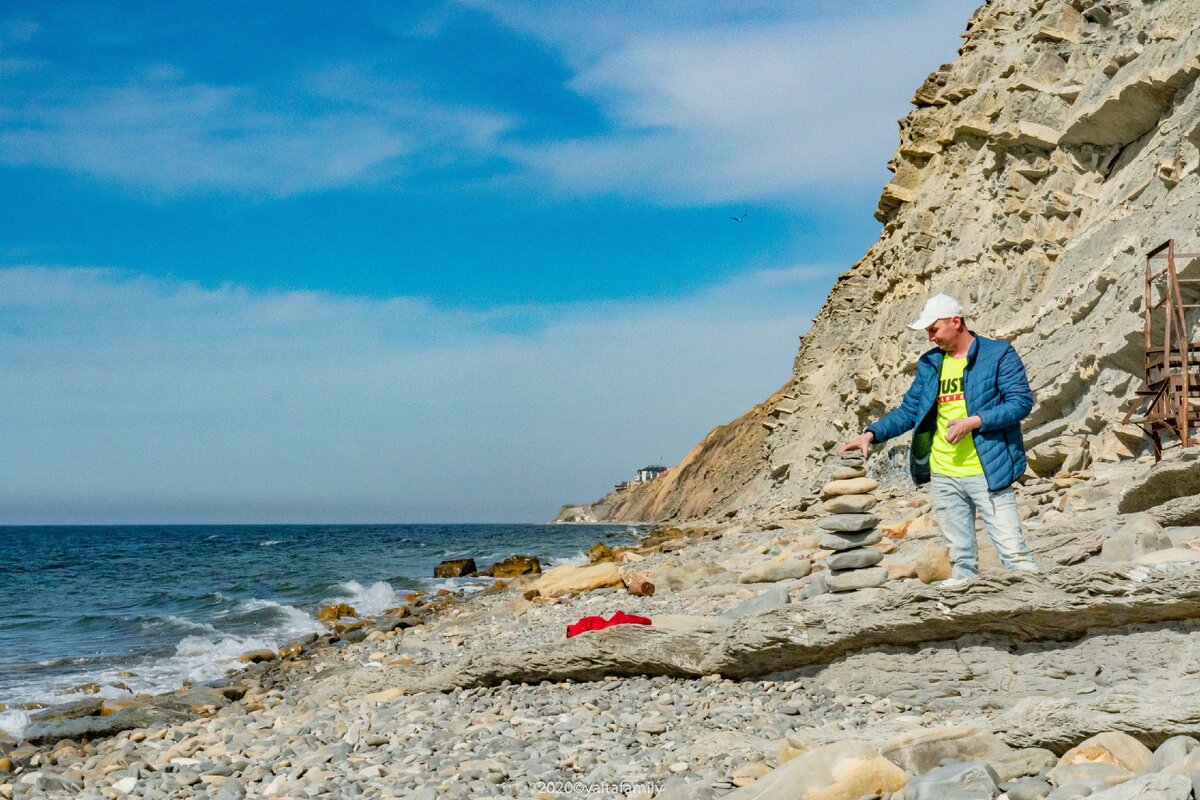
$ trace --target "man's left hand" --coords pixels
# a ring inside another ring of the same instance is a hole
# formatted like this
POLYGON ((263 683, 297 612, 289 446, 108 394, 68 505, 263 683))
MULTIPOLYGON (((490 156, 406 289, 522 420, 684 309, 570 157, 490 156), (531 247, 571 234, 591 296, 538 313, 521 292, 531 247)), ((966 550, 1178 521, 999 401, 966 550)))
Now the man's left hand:
POLYGON ((981 420, 977 415, 972 417, 956 419, 949 422, 947 429, 946 436, 947 441, 951 444, 956 444, 966 436, 971 431, 977 429, 981 426, 981 420))

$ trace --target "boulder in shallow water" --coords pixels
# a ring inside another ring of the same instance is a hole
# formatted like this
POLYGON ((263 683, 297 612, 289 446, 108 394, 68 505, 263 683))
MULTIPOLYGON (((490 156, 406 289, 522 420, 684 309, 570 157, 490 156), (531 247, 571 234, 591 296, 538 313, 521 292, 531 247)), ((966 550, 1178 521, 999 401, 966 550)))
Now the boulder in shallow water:
POLYGON ((513 555, 499 562, 493 563, 485 573, 492 577, 500 579, 518 577, 523 575, 540 574, 541 570, 539 559, 535 556, 523 555, 513 555))
POLYGON ((56 705, 31 714, 30 719, 35 722, 55 720, 72 719, 99 714, 104 704, 103 698, 92 698, 56 705))
POLYGON ((89 682, 68 690, 68 694, 84 694, 91 695, 100 693, 102 687, 97 683, 93 682, 89 682))
POLYGON ((598 542, 588 549, 586 553, 591 563, 597 563, 614 560, 616 554, 606 543, 598 542))
POLYGON ((321 609, 317 614, 317 619, 321 621, 335 621, 344 617, 353 617, 357 616, 357 610, 352 606, 345 603, 339 603, 321 609))
POLYGON ((144 700, 132 699, 125 699, 123 700, 106 700, 99 712, 99 716, 109 716, 125 709, 145 705, 144 700))
POLYGON ((444 560, 434 567, 433 578, 456 578, 465 576, 476 572, 477 568, 473 558, 468 558, 464 559, 458 559, 444 560))
POLYGON ((182 712, 145 706, 134 708, 128 708, 106 717, 92 716, 66 720, 54 720, 32 723, 23 730, 23 737, 30 743, 41 744, 59 741, 65 739, 97 738, 114 735, 120 731, 182 722, 190 716, 182 712))
POLYGON ((278 652, 279 659, 292 659, 297 657, 303 653, 304 646, 299 641, 294 641, 282 646, 278 652))

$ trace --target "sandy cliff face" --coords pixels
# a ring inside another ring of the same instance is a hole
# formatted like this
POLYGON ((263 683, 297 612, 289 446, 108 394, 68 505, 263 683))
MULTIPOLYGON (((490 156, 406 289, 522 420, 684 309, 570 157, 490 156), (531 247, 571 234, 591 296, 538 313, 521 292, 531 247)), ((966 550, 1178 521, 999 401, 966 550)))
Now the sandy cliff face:
MULTIPOLYGON (((930 293, 947 292, 965 303, 973 331, 1011 341, 1024 358, 1038 403, 1024 427, 1036 469, 1054 471, 1067 459, 1120 458, 1139 446, 1137 434, 1116 426, 1140 381, 1144 253, 1171 237, 1185 251, 1200 251, 1200 0, 1097 2, 1093 0, 1002 0, 983 5, 969 21, 958 60, 932 73, 912 99, 914 110, 900 122, 900 145, 889 165, 896 175, 883 190, 876 215, 885 225, 879 241, 837 281, 796 358, 793 377, 776 395, 729 425, 716 429, 677 466, 654 482, 607 500, 602 510, 612 519, 661 521, 790 509, 811 490, 828 449, 895 405, 911 380, 915 358, 928 347, 924 334, 906 330, 930 293)), ((899 476, 908 437, 884 449, 885 463, 899 476)), ((1179 263, 1186 275, 1200 275, 1200 261, 1179 263)))

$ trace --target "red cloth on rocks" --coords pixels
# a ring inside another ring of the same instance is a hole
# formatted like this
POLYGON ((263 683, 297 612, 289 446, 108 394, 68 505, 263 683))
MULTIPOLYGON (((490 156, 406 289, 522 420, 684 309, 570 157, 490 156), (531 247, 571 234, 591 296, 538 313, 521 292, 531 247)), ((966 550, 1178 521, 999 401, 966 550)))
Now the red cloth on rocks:
POLYGON ((652 621, 648 618, 629 614, 623 611, 619 610, 607 620, 600 616, 587 616, 574 623, 567 626, 567 637, 570 638, 582 633, 593 630, 598 630, 619 624, 630 624, 651 625, 652 621))

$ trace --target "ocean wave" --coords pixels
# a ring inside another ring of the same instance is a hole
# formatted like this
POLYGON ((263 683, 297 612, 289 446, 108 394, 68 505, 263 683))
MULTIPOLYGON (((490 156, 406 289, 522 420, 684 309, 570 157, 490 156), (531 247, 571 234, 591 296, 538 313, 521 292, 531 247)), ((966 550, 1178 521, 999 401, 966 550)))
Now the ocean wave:
POLYGON ((81 657, 61 657, 43 660, 36 662, 36 666, 49 668, 88 663, 94 659, 80 656, 81 657))
POLYGON ((253 598, 242 602, 236 608, 236 612, 242 614, 253 614, 259 612, 265 612, 270 616, 280 619, 282 624, 274 625, 266 634, 277 638, 282 637, 281 643, 311 633, 322 633, 326 630, 315 618, 302 610, 289 605, 270 600, 253 598))
POLYGON ((258 543, 259 547, 264 547, 276 545, 284 542, 286 540, 265 540, 258 543))
POLYGON ((358 581, 351 580, 337 585, 334 589, 339 592, 339 596, 327 599, 321 604, 326 605, 344 602, 352 606, 359 616, 378 616, 388 609, 397 607, 402 604, 392 585, 384 581, 377 581, 366 587, 358 581))
POLYGON ((151 628, 172 626, 191 631, 204 631, 211 634, 219 635, 220 631, 211 624, 198 622, 176 615, 153 615, 139 619, 139 624, 145 628, 151 628))
POLYGON ((563 565, 568 565, 576 567, 585 566, 591 561, 586 551, 579 551, 578 553, 568 556, 553 558, 549 559, 546 563, 546 568, 552 568, 563 565))

